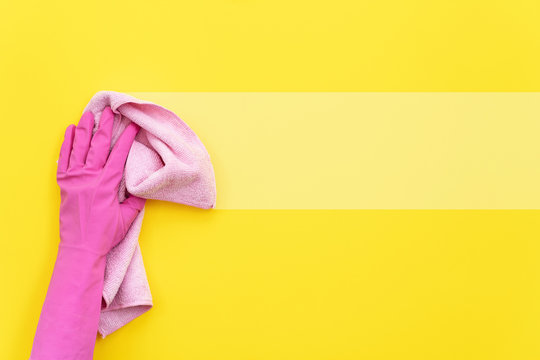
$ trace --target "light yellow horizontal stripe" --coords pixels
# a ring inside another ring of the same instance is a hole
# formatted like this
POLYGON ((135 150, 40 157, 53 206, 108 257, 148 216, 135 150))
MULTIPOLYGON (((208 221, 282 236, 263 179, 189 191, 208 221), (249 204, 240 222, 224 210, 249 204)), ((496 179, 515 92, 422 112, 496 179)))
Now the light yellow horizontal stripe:
POLYGON ((266 93, 132 93, 137 97, 153 101, 173 110, 192 127, 206 145, 215 166, 218 190, 217 208, 225 209, 479 209, 540 208, 540 93, 266 93))

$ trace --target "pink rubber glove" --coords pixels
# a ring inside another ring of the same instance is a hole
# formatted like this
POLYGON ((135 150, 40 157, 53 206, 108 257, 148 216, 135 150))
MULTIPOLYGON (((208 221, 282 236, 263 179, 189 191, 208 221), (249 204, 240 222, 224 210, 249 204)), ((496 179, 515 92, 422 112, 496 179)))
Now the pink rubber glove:
POLYGON ((129 150, 139 129, 138 125, 131 123, 124 131, 109 154, 114 116, 111 109, 107 107, 102 114, 97 131, 93 136, 94 118, 91 112, 83 114, 77 127, 71 125, 67 128, 58 163, 57 181, 61 191, 60 220, 60 244, 52 277, 36 331, 30 360, 59 360, 92 359, 100 315, 106 256, 110 249, 123 239, 132 222, 144 206, 145 200, 131 195, 121 204, 118 199, 118 190, 129 150))

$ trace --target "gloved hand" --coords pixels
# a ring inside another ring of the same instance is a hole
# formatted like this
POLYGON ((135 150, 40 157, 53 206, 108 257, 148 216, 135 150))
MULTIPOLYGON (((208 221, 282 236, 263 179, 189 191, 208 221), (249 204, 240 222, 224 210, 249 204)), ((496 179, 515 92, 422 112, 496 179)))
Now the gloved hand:
POLYGON ((77 127, 70 125, 66 131, 58 162, 57 181, 61 191, 60 220, 60 243, 54 270, 38 324, 30 360, 59 360, 92 359, 97 332, 101 306, 106 256, 110 249, 124 238, 132 222, 145 205, 145 199, 132 196, 120 203, 118 199, 118 189, 130 148, 139 129, 138 125, 130 123, 109 153, 114 116, 112 110, 108 106, 102 113, 97 131, 92 135, 95 120, 91 112, 84 113, 77 127))

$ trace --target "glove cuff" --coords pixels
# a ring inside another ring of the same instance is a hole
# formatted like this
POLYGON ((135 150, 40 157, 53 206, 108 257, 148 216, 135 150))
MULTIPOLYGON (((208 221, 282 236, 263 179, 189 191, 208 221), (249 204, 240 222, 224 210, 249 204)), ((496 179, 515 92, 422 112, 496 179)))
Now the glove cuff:
POLYGON ((30 359, 37 360, 60 359, 92 359, 99 321, 106 260, 106 255, 95 253, 86 249, 60 244, 52 277, 37 328, 30 359))

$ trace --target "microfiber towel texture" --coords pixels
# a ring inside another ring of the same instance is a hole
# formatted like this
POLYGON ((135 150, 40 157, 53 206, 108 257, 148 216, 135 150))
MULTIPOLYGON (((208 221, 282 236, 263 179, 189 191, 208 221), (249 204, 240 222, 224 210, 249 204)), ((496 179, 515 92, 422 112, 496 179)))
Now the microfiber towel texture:
MULTIPOLYGON (((130 150, 119 190, 119 200, 123 201, 130 193, 143 198, 168 201, 206 209, 215 208, 216 190, 214 170, 208 152, 196 134, 174 113, 158 105, 121 93, 109 91, 102 91, 95 94, 84 110, 91 111, 96 119, 94 133, 98 126, 101 114, 105 107, 110 106, 114 114, 113 134, 111 148, 130 121, 138 124, 141 128, 130 150)), ((153 305, 138 240, 144 213, 144 208, 134 221, 124 239, 108 253, 105 274, 102 307, 98 331, 103 338, 150 309, 153 305)))

